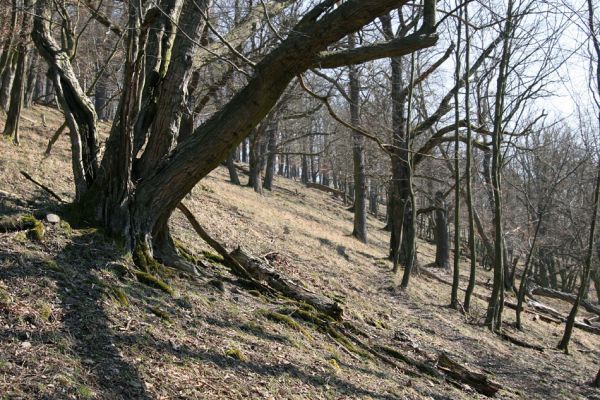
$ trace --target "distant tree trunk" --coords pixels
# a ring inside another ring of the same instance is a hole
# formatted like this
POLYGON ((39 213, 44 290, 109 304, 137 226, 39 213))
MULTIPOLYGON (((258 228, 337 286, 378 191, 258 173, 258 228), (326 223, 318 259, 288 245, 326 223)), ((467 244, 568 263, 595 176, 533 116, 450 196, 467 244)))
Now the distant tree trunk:
MULTIPOLYGON (((470 104, 470 76, 466 73, 465 86, 465 119, 467 127, 467 137, 466 160, 465 170, 466 170, 465 184, 466 188, 466 203, 468 215, 468 243, 470 259, 470 269, 468 285, 465 294, 463 307, 466 313, 470 312, 471 297, 475 287, 476 281, 476 272, 477 254, 475 242, 475 212, 473 203, 472 186, 472 168, 473 152, 472 131, 470 123, 470 113, 471 109, 470 104)), ((465 33, 465 71, 470 71, 470 32, 469 21, 468 4, 464 7, 465 33)))
MULTIPOLYGON (((354 226, 352 235, 362 242, 367 244, 367 194, 365 164, 364 137, 359 132, 353 132, 353 160, 354 182, 355 195, 354 196, 354 226)), ((354 126, 358 126, 360 122, 360 79, 357 66, 351 65, 349 69, 350 122, 354 126)), ((349 48, 352 49, 356 47, 356 38, 354 34, 348 35, 349 48)))
POLYGON ((108 99, 108 95, 107 91, 106 80, 104 76, 99 78, 99 79, 95 87, 94 102, 94 106, 99 119, 102 120, 106 120, 108 116, 108 110, 106 106, 106 103, 108 99))
POLYGON ((11 49, 8 61, 1 78, 0 97, 0 109, 6 111, 9 109, 12 87, 15 76, 17 65, 18 53, 13 49, 11 49))
POLYGON ((449 269, 449 235, 448 228, 447 207, 442 192, 438 191, 435 195, 435 202, 434 204, 435 208, 434 212, 435 218, 435 226, 434 235, 436 246, 436 252, 435 265, 440 268, 449 269))
MULTIPOLYGON (((459 91, 455 91, 454 96, 455 101, 454 108, 456 129, 455 127, 454 160, 454 168, 455 172, 454 181, 455 202, 454 207, 454 246, 453 269, 453 278, 451 292, 450 308, 459 309, 458 295, 460 280, 460 266, 461 244, 460 219, 460 200, 461 186, 460 182, 461 178, 460 167, 460 131, 459 127, 460 117, 459 91)), ((457 85, 461 78, 461 66, 462 14, 462 7, 459 11, 459 16, 458 20, 455 71, 455 81, 457 85)))
POLYGON ((44 61, 43 68, 41 64, 38 72, 38 76, 36 80, 36 83, 34 91, 33 100, 37 101, 41 99, 45 96, 46 81, 47 77, 46 75, 47 69, 44 61))
POLYGON ((306 155, 302 155, 301 176, 301 182, 306 185, 309 181, 308 166, 308 162, 307 157, 306 155))
POLYGON ((24 99, 24 108, 32 107, 34 96, 36 90, 38 77, 39 76, 38 72, 39 56, 37 50, 34 49, 30 58, 31 60, 29 64, 28 72, 26 89, 24 99))
POLYGON ((247 138, 243 140, 241 144, 242 150, 242 154, 241 159, 243 163, 248 163, 249 161, 248 146, 249 148, 249 138, 247 138))
POLYGON ((3 133, 4 137, 12 137, 13 142, 16 144, 20 144, 19 131, 19 123, 24 97, 26 78, 25 74, 27 62, 27 48, 25 44, 20 44, 18 48, 16 72, 14 82, 12 86, 10 104, 3 133))
POLYGON ((269 128, 268 143, 267 148, 266 165, 265 178, 264 176, 263 188, 270 191, 272 190, 273 176, 275 171, 276 143, 278 127, 279 126, 278 121, 274 121, 272 125, 269 128))
POLYGON ((278 161, 277 175, 281 176, 285 176, 285 160, 287 159, 287 155, 285 156, 286 158, 284 158, 284 155, 283 154, 279 154, 278 157, 277 161, 278 161))
POLYGON ((235 185, 241 185, 236 166, 234 161, 235 157, 236 149, 235 149, 230 152, 230 153, 226 161, 227 166, 231 183, 235 185))
POLYGON ((379 195, 378 191, 376 187, 372 185, 369 192, 369 211, 376 217, 378 217, 378 203, 379 195))

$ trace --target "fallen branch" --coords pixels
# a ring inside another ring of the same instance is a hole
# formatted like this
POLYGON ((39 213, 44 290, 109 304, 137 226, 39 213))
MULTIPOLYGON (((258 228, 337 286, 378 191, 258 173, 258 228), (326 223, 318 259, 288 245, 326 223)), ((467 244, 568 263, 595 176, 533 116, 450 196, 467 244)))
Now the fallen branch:
POLYGON ((312 188, 325 192, 333 194, 335 197, 339 197, 343 198, 345 194, 343 191, 332 188, 328 186, 309 182, 305 184, 308 188, 312 188))
MULTIPOLYGON (((526 304, 538 312, 527 309, 522 310, 528 313, 540 316, 541 319, 547 322, 565 323, 566 317, 556 310, 541 303, 530 299, 526 304), (546 316, 539 313, 547 314, 546 316)), ((580 321, 575 321, 575 327, 576 327, 587 332, 600 335, 600 328, 590 325, 580 321)), ((420 273, 424 275, 440 282, 451 286, 452 283, 436 275, 435 273, 424 268, 421 268, 420 273)), ((489 301, 489 297, 474 292, 472 296, 485 301, 489 301)), ((507 308, 516 309, 517 305, 505 299, 504 304, 507 308)), ((466 290, 460 287, 460 290, 464 291, 466 290)))
POLYGON ((512 343, 521 347, 532 349, 542 352, 544 351, 544 347, 543 347, 539 345, 531 344, 514 337, 505 332, 499 332, 499 335, 504 339, 512 343))
POLYGON ((230 254, 237 262, 243 266, 254 279, 265 282, 272 288, 288 297, 310 305, 319 311, 337 320, 342 318, 343 310, 338 303, 326 297, 310 292, 281 275, 269 265, 257 258, 253 257, 239 247, 230 254))
POLYGON ((179 203, 178 208, 186 217, 192 226, 203 240, 219 253, 223 258, 226 265, 231 269, 233 273, 256 284, 270 293, 272 293, 272 289, 286 296, 296 300, 310 305, 319 311, 337 320, 342 318, 343 310, 337 303, 325 297, 310 292, 291 281, 283 277, 272 268, 260 260, 250 256, 244 252, 239 248, 235 250, 230 254, 222 245, 210 236, 202 227, 189 209, 183 203, 179 203), (260 282, 266 282, 267 286, 264 285, 260 282))
POLYGON ((20 173, 27 179, 33 183, 38 186, 60 202, 62 203, 66 203, 61 197, 49 188, 43 184, 37 181, 26 172, 21 170, 20 173))
MULTIPOLYGON (((531 296, 532 295, 547 297, 562 300, 568 302, 572 304, 577 300, 575 295, 544 287, 537 286, 530 291, 531 296)), ((600 307, 593 304, 586 300, 582 300, 580 304, 583 307, 589 312, 594 313, 600 316, 600 307)))
POLYGON ((203 240, 223 257, 225 263, 232 271, 235 274, 249 280, 254 281, 254 279, 242 265, 230 255, 228 251, 218 242, 209 235, 203 228, 189 209, 182 202, 177 207, 189 221, 193 228, 203 240))
POLYGON ((438 368, 443 371, 451 377, 470 386, 478 392, 491 397, 495 395, 502 387, 497 383, 490 380, 487 375, 469 370, 464 366, 453 360, 445 353, 440 353, 438 360, 438 368))
POLYGON ((49 141, 46 149, 44 154, 47 158, 50 154, 53 146, 67 127, 67 125, 66 120, 55 132, 49 141))

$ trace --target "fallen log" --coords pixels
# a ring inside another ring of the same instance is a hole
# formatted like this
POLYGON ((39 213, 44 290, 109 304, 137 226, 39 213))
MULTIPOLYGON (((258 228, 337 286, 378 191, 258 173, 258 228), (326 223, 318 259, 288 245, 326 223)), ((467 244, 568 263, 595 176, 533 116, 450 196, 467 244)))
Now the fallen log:
POLYGON ((323 313, 336 320, 340 320, 343 314, 343 310, 338 303, 325 297, 310 292, 282 276, 264 262, 259 259, 252 257, 239 248, 230 253, 217 241, 210 236, 202 227, 189 209, 183 203, 179 203, 178 208, 186 217, 194 229, 202 239, 220 254, 223 258, 225 263, 234 274, 258 284, 265 290, 272 289, 286 296, 298 301, 306 303, 323 313), (267 286, 261 285, 264 281, 267 286))
MULTIPOLYGON (((567 293, 552 289, 537 286, 530 291, 531 296, 532 295, 547 297, 562 300, 574 304, 577 298, 576 295, 567 293)), ((586 300, 582 300, 580 304, 583 308, 585 308, 588 312, 593 313, 600 315, 600 306, 595 305, 586 300)))
POLYGON ((253 257, 239 247, 229 254, 255 279, 262 282, 266 282, 268 286, 276 290, 286 296, 296 300, 310 305, 319 311, 328 315, 336 320, 340 320, 343 314, 343 310, 338 303, 326 297, 310 292, 288 279, 281 275, 265 262, 260 259, 253 257))
POLYGON ((502 388, 499 384, 490 380, 487 375, 478 372, 472 371, 452 359, 445 353, 441 353, 438 358, 437 362, 438 368, 454 379, 468 385, 478 392, 487 396, 492 397, 502 388))
MULTIPOLYGON (((532 314, 538 315, 543 320, 547 322, 563 323, 566 321, 566 317, 556 310, 541 303, 533 300, 528 300, 527 305, 539 312, 535 312, 529 309, 525 309, 522 311, 532 314), (544 313, 548 315, 539 314, 544 313)), ((574 326, 587 332, 600 335, 600 328, 576 320, 574 326)), ((452 285, 452 283, 438 276, 434 272, 429 271, 425 268, 421 268, 420 273, 426 276, 448 285, 452 285)), ((472 296, 485 301, 489 301, 489 297, 473 292, 472 296)), ((505 299, 504 305, 509 308, 516 310, 517 305, 505 299)), ((460 288, 463 292, 465 289, 460 288)))
POLYGON ((344 192, 328 186, 309 182, 305 184, 308 188, 312 188, 325 192, 333 194, 334 196, 343 198, 345 193, 344 192))
POLYGON ((39 223, 33 216, 29 215, 18 215, 14 216, 4 216, 0 217, 0 232, 4 233, 32 229, 36 227, 39 223))
MULTIPOLYGON (((528 300, 527 304, 536 310, 543 312, 550 315, 555 318, 559 319, 561 322, 565 322, 568 318, 564 316, 561 313, 554 309, 539 302, 532 300, 528 300)), ((595 334, 600 335, 600 327, 593 326, 581 321, 575 320, 574 325, 577 328, 585 331, 591 333, 595 334)))

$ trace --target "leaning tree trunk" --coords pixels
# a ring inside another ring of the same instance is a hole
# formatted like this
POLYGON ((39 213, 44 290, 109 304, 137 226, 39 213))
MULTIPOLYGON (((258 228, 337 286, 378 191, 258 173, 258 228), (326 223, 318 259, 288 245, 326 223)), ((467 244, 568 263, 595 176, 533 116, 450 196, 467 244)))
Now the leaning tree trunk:
MULTIPOLYGON (((182 55, 183 60, 171 63, 174 75, 164 80, 166 86, 161 88, 160 96, 172 100, 165 108, 157 107, 158 112, 171 113, 173 120, 164 119, 161 123, 166 129, 151 132, 151 136, 159 132, 165 137, 157 137, 154 145, 148 139, 148 146, 156 146, 164 150, 162 154, 153 148, 151 157, 156 159, 156 163, 147 163, 149 168, 140 168, 140 179, 132 179, 134 110, 138 109, 141 78, 143 70, 140 60, 145 41, 143 29, 147 29, 150 24, 141 23, 135 1, 129 3, 130 16, 126 42, 125 84, 119 107, 119 114, 106 145, 101 172, 85 199, 95 213, 96 221, 113 234, 119 234, 140 261, 152 254, 153 246, 167 242, 157 253, 163 255, 163 247, 172 247, 167 223, 172 212, 197 183, 219 165, 226 156, 263 121, 292 80, 301 73, 315 66, 337 67, 348 63, 347 59, 336 54, 323 53, 332 44, 369 23, 376 17, 397 7, 398 1, 384 0, 369 2, 350 0, 332 9, 333 2, 326 2, 309 10, 283 41, 256 65, 246 85, 222 108, 198 127, 185 139, 179 142, 172 135, 180 110, 173 104, 180 101, 180 108, 185 104, 185 77, 188 72, 182 65, 191 65, 186 60, 194 58, 193 50, 197 41, 189 40, 189 28, 186 36, 178 36, 182 47, 174 46, 172 58, 182 55), (191 43, 186 50, 184 43, 191 43)), ((95 113, 92 105, 78 85, 72 70, 68 54, 57 46, 50 35, 50 0, 39 0, 36 6, 34 39, 40 53, 52 67, 52 77, 70 129, 76 132, 82 141, 95 134, 95 113)), ((424 31, 420 31, 417 40, 392 44, 392 55, 402 55, 435 44, 437 37, 433 32, 435 21, 434 2, 426 1, 424 31)), ((352 64, 375 58, 370 51, 351 52, 352 64)), ((181 14, 198 21, 188 26, 193 29, 204 22, 195 9, 181 14)), ((209 3, 196 1, 194 5, 203 7, 209 3)), ((86 160, 74 153, 74 160, 86 160)), ((160 121, 164 116, 157 115, 154 121, 160 121)))
POLYGON ((92 103, 86 95, 79 84, 70 61, 71 50, 59 47, 53 37, 50 24, 52 19, 50 0, 39 0, 36 5, 32 38, 40 54, 46 61, 50 67, 48 74, 53 82, 58 99, 65 116, 70 132, 73 170, 76 193, 75 197, 76 201, 80 200, 89 189, 97 177, 98 169, 97 117, 92 103))

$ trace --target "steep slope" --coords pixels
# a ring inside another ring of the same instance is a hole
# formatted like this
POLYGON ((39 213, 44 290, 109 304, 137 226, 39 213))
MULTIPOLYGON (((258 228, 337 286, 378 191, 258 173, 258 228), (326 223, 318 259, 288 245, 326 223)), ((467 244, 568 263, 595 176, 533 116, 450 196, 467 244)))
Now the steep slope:
MULTIPOLYGON (((205 265, 197 278, 166 270, 162 274, 170 288, 157 289, 133 277, 131 256, 93 228, 73 228, 67 223, 45 223, 45 238, 40 242, 25 232, 0 233, 0 397, 15 398, 166 399, 210 398, 335 399, 343 398, 406 399, 481 398, 485 397, 463 384, 439 380, 402 361, 385 362, 366 353, 356 342, 350 343, 321 328, 296 318, 300 308, 288 299, 263 296, 230 273, 178 211, 172 221, 173 236, 205 265)), ((269 254, 279 272, 312 290, 342 302, 346 320, 362 331, 361 341, 368 347, 386 346, 433 368, 441 351, 472 370, 484 372, 503 387, 497 398, 577 399, 600 398, 600 392, 586 385, 596 374, 600 357, 600 337, 576 329, 570 356, 554 350, 564 325, 545 322, 531 314, 525 314, 525 333, 509 329, 510 335, 545 348, 544 352, 515 346, 481 327, 486 303, 476 298, 471 317, 448 309, 450 287, 426 275, 416 276, 407 292, 397 292, 397 279, 385 257, 388 237, 379 220, 369 219, 370 245, 361 244, 351 237, 352 216, 337 199, 289 180, 277 178, 274 190, 260 197, 250 189, 229 184, 225 169, 218 169, 196 187, 185 201, 208 232, 231 250, 240 245, 256 256, 269 254)), ((21 147, 0 142, 0 214, 29 213, 44 209, 58 209, 56 201, 18 173, 24 169, 67 200, 72 196, 68 140, 62 136, 50 157, 43 158, 46 141, 62 120, 58 111, 38 106, 25 112, 21 147), (41 126, 41 114, 45 115, 48 127, 41 126)), ((419 260, 424 265, 434 260, 433 246, 419 241, 419 260)), ((480 269, 478 292, 483 298, 488 292, 490 274, 480 269)), ((546 302, 566 315, 569 306, 556 300, 546 302)), ((506 310, 508 324, 513 321, 513 311, 506 310)), ((434 272, 448 281, 447 272, 434 272)))

